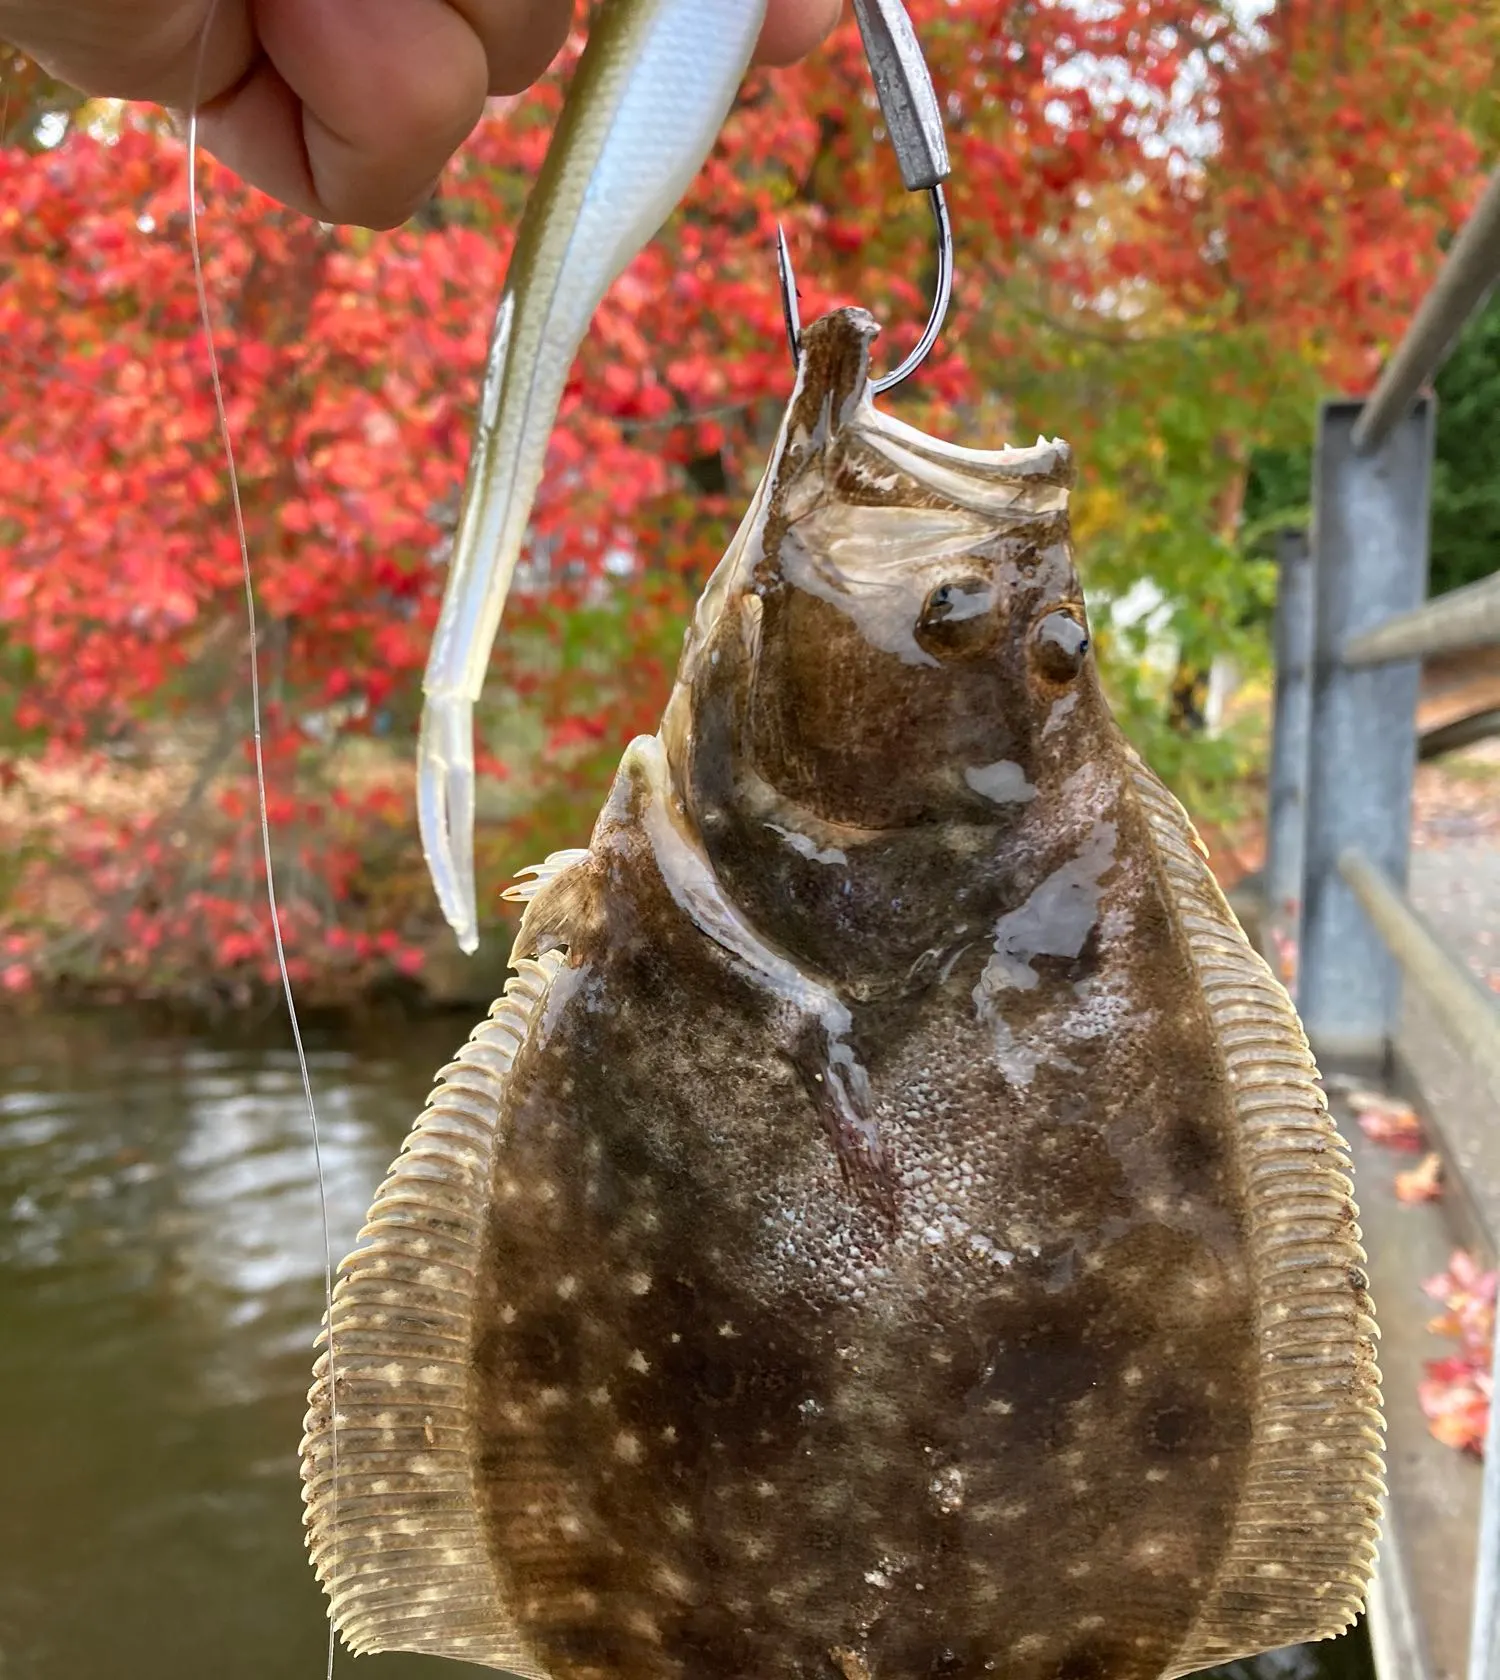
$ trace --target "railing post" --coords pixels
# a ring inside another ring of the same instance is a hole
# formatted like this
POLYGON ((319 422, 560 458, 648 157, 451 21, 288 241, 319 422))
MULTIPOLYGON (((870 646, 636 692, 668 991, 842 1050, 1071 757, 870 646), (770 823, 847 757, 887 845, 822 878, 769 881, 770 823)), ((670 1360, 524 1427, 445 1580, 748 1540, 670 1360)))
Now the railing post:
POLYGON ((1320 410, 1315 470, 1313 547, 1314 639, 1298 1006, 1315 1049, 1327 1059, 1383 1057, 1396 1025, 1400 996, 1399 968, 1338 872, 1340 853, 1355 848, 1402 887, 1406 883, 1420 665, 1418 660, 1354 670, 1342 664, 1342 648, 1355 636, 1419 604, 1426 596, 1434 407, 1426 397, 1394 424, 1378 451, 1360 456, 1351 437, 1362 406, 1354 401, 1327 401, 1320 410))
MULTIPOLYGON (((1306 530, 1288 528, 1277 535, 1279 574, 1273 630, 1274 672, 1274 702, 1267 824, 1266 904, 1269 926, 1296 949, 1300 947, 1314 616, 1312 564, 1306 530)), ((1283 980, 1295 987, 1295 958, 1290 966, 1278 957, 1283 980)))

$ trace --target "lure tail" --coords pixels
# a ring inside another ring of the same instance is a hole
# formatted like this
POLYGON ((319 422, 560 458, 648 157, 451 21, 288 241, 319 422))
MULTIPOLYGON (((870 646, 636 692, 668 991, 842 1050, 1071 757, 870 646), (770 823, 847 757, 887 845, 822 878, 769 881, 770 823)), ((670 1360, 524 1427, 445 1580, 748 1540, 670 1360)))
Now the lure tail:
POLYGON ((426 701, 418 750, 418 808, 423 847, 442 910, 466 953, 479 945, 473 851, 474 797, 473 716, 545 464, 546 451, 573 358, 607 289, 667 220, 710 151, 736 96, 764 20, 765 0, 607 0, 593 29, 543 171, 523 220, 491 340, 473 452, 448 583, 424 683, 426 701))

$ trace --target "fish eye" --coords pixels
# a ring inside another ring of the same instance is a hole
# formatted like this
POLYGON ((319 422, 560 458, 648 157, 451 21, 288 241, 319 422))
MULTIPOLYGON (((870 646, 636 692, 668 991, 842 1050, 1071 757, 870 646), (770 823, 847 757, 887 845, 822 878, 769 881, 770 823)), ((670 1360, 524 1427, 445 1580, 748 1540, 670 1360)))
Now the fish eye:
POLYGON ((995 628, 993 613, 995 598, 991 580, 975 573, 945 582, 930 590, 923 605, 916 629, 916 639, 924 650, 940 658, 964 657, 984 651, 993 639, 995 628))
POLYGON ((1049 681, 1060 684, 1072 682, 1082 671, 1090 644, 1088 631, 1071 612, 1060 610, 1048 613, 1040 620, 1033 634, 1033 656, 1040 673, 1049 681))

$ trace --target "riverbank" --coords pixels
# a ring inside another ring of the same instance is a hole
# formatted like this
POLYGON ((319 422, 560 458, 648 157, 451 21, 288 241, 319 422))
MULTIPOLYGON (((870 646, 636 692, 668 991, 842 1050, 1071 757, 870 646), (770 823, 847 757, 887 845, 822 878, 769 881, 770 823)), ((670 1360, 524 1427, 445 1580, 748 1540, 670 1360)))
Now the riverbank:
MULTIPOLYGON (((0 1003, 13 1010, 76 1004, 132 1004, 175 1018, 266 1017, 281 1008, 280 982, 270 935, 253 786, 241 765, 205 777, 202 750, 177 750, 135 762, 97 758, 85 764, 23 764, 0 783, 0 1003)), ((484 1009, 503 986, 516 917, 498 892, 519 868, 583 834, 539 837, 537 824, 493 809, 479 828, 479 856, 493 911, 474 958, 460 953, 433 900, 412 811, 409 764, 388 747, 364 741, 314 787, 272 800, 272 832, 287 960, 302 1009, 330 1019, 484 1009)), ((1415 849, 1500 833, 1500 743, 1491 742, 1419 768, 1413 823, 1415 849)), ((1249 781, 1236 792, 1234 820, 1200 825, 1215 873, 1228 893, 1264 862, 1264 787, 1249 781)))
MULTIPOLYGON (((0 778, 0 1002, 18 1009, 127 1004, 185 1020, 261 1015, 280 1007, 281 985, 268 911, 256 792, 247 765, 215 763, 199 741, 174 742, 125 759, 97 755, 85 761, 21 762, 0 778)), ((390 1010, 421 1012, 489 1001, 502 982, 516 918, 499 899, 474 959, 459 953, 432 897, 412 809, 410 766, 387 747, 363 742, 322 764, 289 793, 274 779, 268 806, 282 934, 291 978, 303 1009, 332 1017, 390 1010)), ((504 827, 490 823, 480 831, 482 862, 492 860, 504 827)))

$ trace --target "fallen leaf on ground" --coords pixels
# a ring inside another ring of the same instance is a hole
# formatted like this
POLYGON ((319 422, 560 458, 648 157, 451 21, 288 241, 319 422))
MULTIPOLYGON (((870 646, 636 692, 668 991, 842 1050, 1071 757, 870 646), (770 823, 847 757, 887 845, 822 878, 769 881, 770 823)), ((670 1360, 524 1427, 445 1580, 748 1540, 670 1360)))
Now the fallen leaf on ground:
POLYGON ((1460 1359, 1427 1362, 1427 1378, 1419 1382, 1419 1400, 1431 1434, 1444 1445, 1482 1457, 1489 1412, 1489 1382, 1487 1373, 1480 1373, 1460 1359))
POLYGON ((1440 1155, 1430 1151, 1416 1167, 1396 1174, 1394 1184, 1395 1194, 1402 1203, 1413 1204, 1438 1200, 1442 1193, 1442 1168, 1440 1155))
POLYGON ((1281 929, 1273 928, 1270 935, 1277 962, 1278 974, 1289 989, 1295 985, 1298 964, 1299 948, 1297 940, 1281 929))
POLYGON ((1489 1414, 1497 1273, 1483 1270, 1466 1251, 1454 1252, 1447 1271, 1423 1283, 1425 1293, 1444 1304, 1444 1311, 1428 1323, 1428 1332, 1457 1339, 1460 1348, 1455 1355, 1425 1362, 1425 1375, 1418 1385, 1418 1399, 1432 1435, 1445 1445, 1482 1456, 1489 1414))
POLYGON ((1373 1142, 1391 1148, 1414 1153, 1424 1150, 1426 1141, 1420 1120, 1411 1105, 1387 1094, 1369 1090, 1353 1090, 1347 1097, 1362 1130, 1373 1142))

